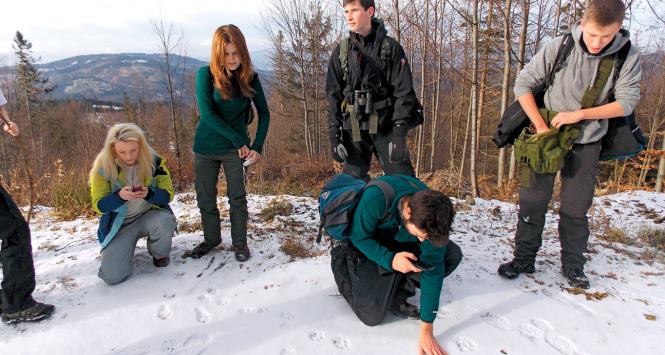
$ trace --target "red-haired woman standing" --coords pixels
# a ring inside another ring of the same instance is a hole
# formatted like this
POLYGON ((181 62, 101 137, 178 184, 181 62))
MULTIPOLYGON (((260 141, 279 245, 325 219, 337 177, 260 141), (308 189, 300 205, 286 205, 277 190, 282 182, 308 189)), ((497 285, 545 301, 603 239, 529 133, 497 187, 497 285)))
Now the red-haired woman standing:
POLYGON ((223 166, 227 184, 227 192, 230 208, 231 236, 235 257, 238 261, 246 261, 250 256, 250 251, 247 245, 247 225, 248 215, 243 166, 244 161, 255 162, 261 158, 262 147, 266 137, 269 125, 269 111, 260 81, 253 69, 244 36, 236 25, 225 25, 218 28, 213 35, 210 65, 199 69, 196 79, 196 92, 200 118, 196 131, 193 147, 195 154, 196 193, 198 206, 201 214, 204 237, 204 241, 196 246, 188 255, 195 258, 202 257, 221 242, 220 214, 217 205, 217 185, 220 168, 223 166), (248 130, 253 101, 258 114, 258 127, 254 141, 250 142, 248 130))

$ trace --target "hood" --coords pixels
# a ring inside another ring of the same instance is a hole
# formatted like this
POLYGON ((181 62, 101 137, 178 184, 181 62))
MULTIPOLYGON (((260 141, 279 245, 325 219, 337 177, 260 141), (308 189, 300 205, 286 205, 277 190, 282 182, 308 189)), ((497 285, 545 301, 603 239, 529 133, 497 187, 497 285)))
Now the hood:
MULTIPOLYGON (((630 34, 628 30, 622 28, 617 34, 614 39, 609 48, 603 49, 602 56, 614 54, 620 50, 624 45, 630 41, 630 34)), ((582 32, 580 27, 578 23, 574 28, 572 32, 573 37, 575 40, 577 45, 581 47, 580 43, 581 43, 582 32)))

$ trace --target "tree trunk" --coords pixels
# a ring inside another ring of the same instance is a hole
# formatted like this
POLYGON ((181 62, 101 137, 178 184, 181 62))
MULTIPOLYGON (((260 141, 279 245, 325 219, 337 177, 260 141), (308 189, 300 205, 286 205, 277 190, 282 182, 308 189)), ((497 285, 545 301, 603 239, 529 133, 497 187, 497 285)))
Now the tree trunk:
MULTIPOLYGON (((504 11, 504 63, 501 98, 501 115, 502 117, 508 105, 509 89, 509 83, 511 71, 511 49, 510 30, 511 20, 510 22, 511 4, 512 0, 506 0, 504 11)), ((505 156, 506 148, 504 147, 499 150, 497 181, 497 187, 502 187, 503 177, 504 179, 505 161, 505 156)))
POLYGON ((658 169, 656 182, 655 189, 656 192, 663 192, 663 178, 665 174, 665 153, 665 139, 665 135, 663 135, 661 150, 661 152, 658 169))
POLYGON ((478 197, 478 189, 476 175, 477 142, 478 138, 476 129, 478 118, 478 93, 479 89, 478 85, 479 75, 479 54, 478 41, 479 32, 478 9, 478 0, 473 0, 472 16, 473 20, 472 29, 472 47, 473 45, 472 66, 473 76, 472 83, 472 91, 471 95, 472 99, 471 104, 471 135, 470 173, 472 196, 474 199, 478 197))
MULTIPOLYGON (((530 0, 522 0, 522 10, 523 14, 519 40, 518 65, 518 72, 524 67, 525 63, 526 40, 529 14, 530 0)), ((516 163, 515 159, 514 146, 511 150, 511 154, 509 168, 509 180, 512 181, 515 176, 515 171, 516 163)))

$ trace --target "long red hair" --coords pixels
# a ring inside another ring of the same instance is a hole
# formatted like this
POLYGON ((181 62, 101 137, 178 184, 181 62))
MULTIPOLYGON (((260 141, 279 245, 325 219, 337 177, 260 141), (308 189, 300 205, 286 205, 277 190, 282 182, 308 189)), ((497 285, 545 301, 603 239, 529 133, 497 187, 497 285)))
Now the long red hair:
POLYGON ((228 100, 233 96, 233 86, 231 82, 231 78, 234 74, 238 76, 239 89, 241 97, 250 97, 254 94, 251 84, 254 74, 254 72, 244 36, 238 27, 232 24, 229 24, 218 27, 213 36, 211 53, 210 68, 213 78, 214 87, 219 91, 223 99, 228 100), (241 55, 241 63, 237 70, 233 73, 226 67, 225 60, 225 49, 227 45, 233 43, 241 55))

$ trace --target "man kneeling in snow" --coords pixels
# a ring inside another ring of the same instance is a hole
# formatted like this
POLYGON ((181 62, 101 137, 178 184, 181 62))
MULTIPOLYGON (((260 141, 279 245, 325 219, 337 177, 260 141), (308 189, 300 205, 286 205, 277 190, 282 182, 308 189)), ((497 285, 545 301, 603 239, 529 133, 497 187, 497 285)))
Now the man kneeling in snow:
POLYGON ((401 318, 420 319, 422 323, 419 339, 419 352, 430 354, 446 354, 433 335, 433 322, 436 316, 444 278, 454 271, 463 257, 460 247, 448 239, 455 212, 449 198, 440 192, 431 190, 418 179, 406 176, 385 176, 378 178, 391 186, 394 191, 393 202, 387 201, 383 191, 377 186, 370 186, 363 193, 354 212, 349 237, 336 244, 332 251, 332 268, 339 290, 362 322, 371 326, 381 323, 387 309, 401 318), (421 288, 420 309, 406 302, 407 298, 415 295, 415 288, 421 288))

